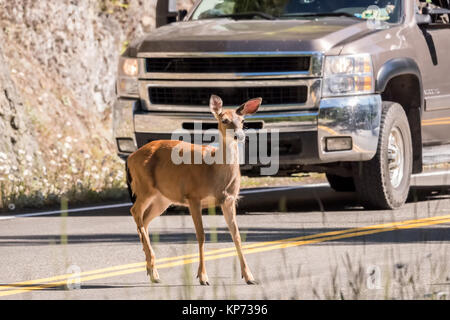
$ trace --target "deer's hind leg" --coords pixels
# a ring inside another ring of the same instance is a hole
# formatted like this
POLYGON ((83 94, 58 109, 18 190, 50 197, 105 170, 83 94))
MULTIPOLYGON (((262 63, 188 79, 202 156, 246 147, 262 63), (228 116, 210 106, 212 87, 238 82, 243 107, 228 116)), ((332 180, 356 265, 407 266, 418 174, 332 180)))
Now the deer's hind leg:
POLYGON ((170 206, 171 202, 164 198, 160 196, 153 197, 153 199, 144 214, 143 221, 143 244, 147 249, 150 253, 150 262, 147 258, 147 273, 153 283, 160 283, 159 276, 157 269, 155 265, 155 255, 151 245, 150 240, 148 228, 150 222, 155 218, 159 216, 164 213, 166 209, 170 206))
POLYGON ((147 273, 154 284, 159 282, 159 276, 155 267, 155 255, 150 243, 147 229, 148 225, 144 225, 145 217, 149 215, 149 212, 153 211, 154 205, 153 207, 151 203, 155 201, 155 195, 154 193, 148 196, 137 196, 134 204, 131 209, 131 213, 136 223, 137 227, 137 231, 141 242, 143 246, 143 250, 145 254, 146 258, 147 269, 147 273))

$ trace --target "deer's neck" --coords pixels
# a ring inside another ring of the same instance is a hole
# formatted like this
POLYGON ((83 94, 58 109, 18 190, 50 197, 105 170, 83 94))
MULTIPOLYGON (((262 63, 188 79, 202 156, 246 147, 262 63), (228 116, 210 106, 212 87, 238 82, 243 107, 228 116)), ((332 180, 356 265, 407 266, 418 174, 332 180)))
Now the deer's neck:
POLYGON ((222 164, 216 166, 216 170, 221 177, 224 184, 223 186, 227 194, 236 197, 238 196, 240 188, 240 182, 241 178, 239 156, 239 149, 237 141, 232 137, 227 139, 221 135, 221 139, 218 151, 222 158, 222 164))
POLYGON ((239 149, 237 141, 232 137, 228 137, 225 135, 220 134, 220 140, 219 149, 218 151, 222 158, 222 164, 233 166, 237 166, 239 169, 239 149))

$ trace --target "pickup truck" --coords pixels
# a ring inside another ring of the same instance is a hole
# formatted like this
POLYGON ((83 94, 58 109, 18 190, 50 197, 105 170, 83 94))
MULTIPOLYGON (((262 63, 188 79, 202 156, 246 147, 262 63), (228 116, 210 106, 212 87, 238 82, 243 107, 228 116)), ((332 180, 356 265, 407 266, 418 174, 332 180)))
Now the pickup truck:
MULTIPOLYGON (((434 148, 450 144, 450 26, 448 22, 449 0, 253 0, 200 0, 187 12, 180 12, 177 19, 169 15, 174 22, 162 26, 131 44, 121 57, 117 85, 118 98, 113 111, 113 127, 119 155, 124 158, 148 142, 170 138, 173 131, 183 129, 194 132, 195 124, 201 122, 204 129, 210 129, 214 122, 207 103, 211 94, 220 95, 226 106, 234 107, 250 98, 262 97, 263 104, 257 114, 245 120, 248 129, 278 131, 279 169, 276 176, 287 176, 302 172, 324 172, 335 191, 355 191, 366 209, 398 209, 407 201, 412 175, 423 171, 425 153, 434 148)), ((244 175, 257 175, 260 164, 243 163, 241 169, 244 175)))

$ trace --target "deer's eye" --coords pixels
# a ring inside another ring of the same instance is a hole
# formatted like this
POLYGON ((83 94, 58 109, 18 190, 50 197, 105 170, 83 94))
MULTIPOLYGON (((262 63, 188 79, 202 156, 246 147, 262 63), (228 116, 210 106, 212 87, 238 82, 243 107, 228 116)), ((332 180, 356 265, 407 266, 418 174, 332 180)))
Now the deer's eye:
POLYGON ((230 124, 231 121, 228 119, 223 119, 222 122, 224 124, 230 124))

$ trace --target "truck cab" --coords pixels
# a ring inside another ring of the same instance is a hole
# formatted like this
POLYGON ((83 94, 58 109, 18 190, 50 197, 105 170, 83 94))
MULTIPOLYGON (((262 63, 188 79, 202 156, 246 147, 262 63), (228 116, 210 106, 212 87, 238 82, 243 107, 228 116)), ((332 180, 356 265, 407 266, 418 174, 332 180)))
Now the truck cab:
MULTIPOLYGON (((402 0, 290 0, 276 1, 200 0, 186 13, 172 13, 159 20, 169 22, 178 16, 178 21, 159 27, 145 37, 132 43, 120 59, 117 87, 118 97, 114 107, 114 134, 119 154, 123 159, 150 141, 172 139, 174 131, 183 130, 202 137, 205 131, 213 129, 215 121, 209 111, 208 101, 212 94, 220 95, 226 107, 234 107, 251 98, 262 97, 263 103, 258 114, 246 119, 246 129, 258 135, 264 131, 276 132, 277 176, 287 176, 301 172, 321 172, 326 174, 331 186, 338 191, 356 191, 365 208, 384 209, 398 209, 407 199, 412 174, 422 172, 424 164, 448 161, 445 157, 431 156, 450 144, 450 26, 448 22, 449 0, 426 1, 402 0)), ((258 176, 263 163, 249 163, 247 155, 241 167, 243 175, 258 176)), ((158 1, 165 9, 170 7, 167 1, 158 1)))

